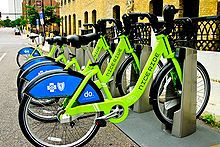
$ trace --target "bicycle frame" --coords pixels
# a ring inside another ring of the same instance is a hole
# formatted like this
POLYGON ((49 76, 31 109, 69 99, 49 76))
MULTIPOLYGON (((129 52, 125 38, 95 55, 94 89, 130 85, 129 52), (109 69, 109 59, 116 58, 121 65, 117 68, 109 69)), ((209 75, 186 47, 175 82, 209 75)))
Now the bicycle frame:
MULTIPOLYGON (((104 78, 103 79, 99 68, 94 68, 84 79, 78 88, 75 92, 73 96, 69 101, 64 110, 64 114, 60 115, 61 121, 63 116, 75 116, 79 115, 83 113, 92 112, 104 112, 105 115, 109 114, 113 107, 118 105, 123 108, 123 115, 118 118, 110 118, 109 121, 113 123, 119 123, 123 121, 127 117, 128 113, 128 107, 135 103, 141 96, 149 83, 149 82, 160 59, 163 55, 164 58, 171 59, 177 72, 177 74, 182 84, 182 71, 180 66, 172 51, 168 40, 168 36, 162 34, 156 36, 156 45, 154 49, 146 63, 144 68, 140 75, 140 76, 133 90, 128 94, 124 96, 113 99, 111 94, 106 84, 107 79, 104 78), (90 78, 97 74, 99 80, 94 81, 100 90, 102 88, 106 96, 103 102, 87 104, 82 105, 78 106, 72 107, 74 103, 77 99, 90 78)), ((108 79, 110 75, 114 70, 116 66, 114 64, 118 62, 120 58, 118 57, 122 55, 122 51, 127 49, 128 53, 130 51, 129 49, 130 45, 127 41, 127 37, 123 35, 120 37, 120 41, 112 58, 103 76, 106 76, 108 79)))
MULTIPOLYGON (((110 48, 107 43, 104 36, 100 36, 100 38, 97 43, 92 53, 92 58, 96 61, 98 58, 102 49, 103 49, 108 52, 109 52, 109 53, 111 57, 113 53, 112 52, 110 49, 110 48)), ((87 64, 84 70, 82 71, 80 71, 81 69, 76 58, 72 58, 72 60, 66 64, 66 67, 64 69, 66 70, 72 66, 73 65, 75 65, 77 71, 81 72, 81 73, 86 75, 88 71, 90 71, 93 67, 89 65, 92 63, 91 60, 88 60, 87 64)), ((86 47, 82 47, 82 49, 87 50, 88 48, 88 46, 84 46, 86 47)))

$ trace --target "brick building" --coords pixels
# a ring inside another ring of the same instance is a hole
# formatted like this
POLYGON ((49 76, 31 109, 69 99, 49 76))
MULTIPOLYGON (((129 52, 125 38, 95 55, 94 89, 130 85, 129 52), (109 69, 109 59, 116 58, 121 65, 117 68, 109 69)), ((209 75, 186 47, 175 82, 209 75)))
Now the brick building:
POLYGON ((61 8, 60 11, 60 15, 63 20, 60 28, 62 33, 71 34, 77 33, 78 35, 80 29, 83 29, 83 23, 95 23, 98 19, 103 18, 109 18, 113 17, 116 18, 120 18, 125 13, 129 11, 138 12, 150 12, 155 14, 161 17, 163 6, 169 4, 173 4, 178 8, 182 9, 176 17, 181 17, 186 16, 191 17, 206 16, 217 15, 218 10, 218 0, 60 0, 60 4, 61 8))

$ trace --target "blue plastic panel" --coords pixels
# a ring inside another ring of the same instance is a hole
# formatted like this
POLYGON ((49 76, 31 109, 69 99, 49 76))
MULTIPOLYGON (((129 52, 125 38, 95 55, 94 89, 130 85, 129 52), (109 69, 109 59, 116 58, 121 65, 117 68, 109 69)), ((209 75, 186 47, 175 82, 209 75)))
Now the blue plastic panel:
POLYGON ((23 70, 25 70, 35 64, 39 62, 48 61, 52 61, 45 57, 43 58, 37 58, 33 60, 29 60, 31 61, 29 62, 20 68, 23 70))
POLYGON ((36 77, 37 76, 47 71, 61 69, 63 69, 63 67, 56 65, 43 65, 41 66, 37 68, 36 68, 30 72, 24 77, 23 78, 29 81, 36 77))
POLYGON ((35 52, 33 53, 34 49, 30 47, 26 47, 21 49, 19 52, 19 54, 32 54, 32 56, 40 56, 40 53, 36 49, 35 52), (33 53, 33 54, 32 53, 33 53))
POLYGON ((72 96, 76 89, 79 85, 82 80, 81 78, 65 74, 61 74, 59 75, 55 75, 48 78, 46 78, 38 83, 30 89, 27 92, 27 94, 35 98, 41 99, 45 98, 62 97, 72 96))
POLYGON ((95 102, 100 100, 98 95, 96 91, 89 85, 87 85, 85 89, 84 89, 82 93, 78 99, 79 103, 84 104, 84 103, 88 103, 95 102))

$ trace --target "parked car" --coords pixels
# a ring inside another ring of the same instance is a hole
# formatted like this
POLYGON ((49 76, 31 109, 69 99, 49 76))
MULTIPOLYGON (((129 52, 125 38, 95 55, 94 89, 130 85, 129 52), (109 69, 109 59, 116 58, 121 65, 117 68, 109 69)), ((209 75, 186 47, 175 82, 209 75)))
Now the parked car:
POLYGON ((21 35, 21 33, 19 29, 17 28, 14 29, 15 35, 21 35))

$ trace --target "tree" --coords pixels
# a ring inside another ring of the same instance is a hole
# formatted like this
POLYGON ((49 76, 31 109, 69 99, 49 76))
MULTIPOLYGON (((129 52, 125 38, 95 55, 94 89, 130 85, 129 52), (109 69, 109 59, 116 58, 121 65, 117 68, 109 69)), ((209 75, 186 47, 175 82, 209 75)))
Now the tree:
POLYGON ((60 24, 61 20, 62 19, 58 18, 55 12, 56 8, 59 8, 59 6, 45 6, 45 12, 44 10, 45 16, 45 23, 48 27, 48 25, 52 25, 53 23, 60 24))
POLYGON ((35 27, 36 25, 36 19, 39 19, 39 16, 38 11, 37 11, 35 6, 31 6, 30 5, 26 6, 27 8, 27 19, 28 19, 30 24, 31 24, 32 27, 35 27))
MULTIPOLYGON (((55 9, 59 7, 60 6, 45 6, 44 12, 45 18, 45 22, 46 26, 53 24, 51 23, 55 23, 59 24, 61 21, 61 19, 57 17, 56 12, 55 14, 55 9)), ((35 27, 36 25, 36 19, 39 19, 39 15, 37 9, 37 7, 28 5, 27 7, 26 5, 27 9, 27 19, 28 19, 30 24, 35 27)))
POLYGON ((8 16, 7 18, 6 16, 6 20, 3 20, 3 26, 6 27, 11 27, 11 21, 8 16))

